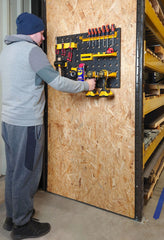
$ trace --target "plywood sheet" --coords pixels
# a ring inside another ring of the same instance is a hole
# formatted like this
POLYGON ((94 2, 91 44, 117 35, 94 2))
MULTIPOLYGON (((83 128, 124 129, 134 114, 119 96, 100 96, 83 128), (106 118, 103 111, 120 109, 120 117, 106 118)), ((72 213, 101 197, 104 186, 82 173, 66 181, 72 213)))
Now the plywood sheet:
POLYGON ((77 200, 120 214, 133 218, 135 213, 135 63, 136 41, 136 1, 107 0, 71 0, 67 1, 63 0, 47 0, 47 26, 48 56, 49 60, 53 64, 55 57, 54 45, 56 36, 60 36, 79 33, 87 32, 88 28, 93 28, 108 24, 116 23, 116 27, 121 27, 121 87, 118 89, 111 89, 114 93, 114 98, 102 98, 97 99, 86 98, 84 93, 75 94, 61 93, 49 87, 48 94, 48 191, 55 193, 77 200))

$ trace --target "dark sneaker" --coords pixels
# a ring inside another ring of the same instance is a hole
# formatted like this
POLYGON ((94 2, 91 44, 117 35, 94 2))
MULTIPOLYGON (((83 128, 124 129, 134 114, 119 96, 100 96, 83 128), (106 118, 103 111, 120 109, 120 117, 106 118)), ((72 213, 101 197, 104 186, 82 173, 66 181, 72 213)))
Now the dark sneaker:
POLYGON ((34 219, 31 219, 28 223, 22 226, 14 226, 12 231, 11 234, 11 238, 14 240, 19 240, 29 238, 35 238, 40 237, 46 234, 50 231, 50 227, 51 228, 49 223, 41 223, 34 219))
POLYGON ((8 231, 11 231, 13 227, 13 225, 12 218, 8 217, 7 216, 3 225, 3 228, 8 231))
MULTIPOLYGON (((3 225, 3 228, 8 231, 11 231, 13 227, 13 223, 12 218, 8 217, 7 216, 3 225)), ((32 217, 33 217, 35 213, 35 209, 33 209, 32 217)))

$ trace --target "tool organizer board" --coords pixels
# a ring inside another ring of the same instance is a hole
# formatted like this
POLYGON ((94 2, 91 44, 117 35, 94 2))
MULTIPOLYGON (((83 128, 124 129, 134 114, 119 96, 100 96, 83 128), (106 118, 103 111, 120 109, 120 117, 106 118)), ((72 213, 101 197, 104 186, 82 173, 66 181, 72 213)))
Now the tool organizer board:
MULTIPOLYGON (((115 72, 117 73, 116 77, 109 77, 107 81, 107 88, 120 88, 120 52, 121 46, 120 48, 121 42, 121 28, 115 28, 115 34, 117 31, 116 37, 106 39, 102 39, 102 35, 100 41, 99 40, 89 41, 88 33, 77 34, 58 37, 57 38, 57 44, 73 42, 77 44, 77 48, 73 48, 72 53, 72 61, 70 62, 68 61, 67 67, 63 67, 61 70, 61 75, 66 77, 71 78, 70 74, 71 68, 77 68, 80 63, 84 63, 86 72, 90 71, 94 71, 98 72, 102 70, 106 70, 112 73, 115 72), (107 51, 107 49, 112 47, 114 50, 114 52, 117 52, 117 56, 93 57, 93 60, 91 60, 81 61, 81 57, 80 59, 81 54, 93 54, 102 53, 107 51), (84 39, 88 38, 88 41, 83 41, 79 38, 81 37, 84 39), (107 39, 108 41, 108 48, 107 46, 107 39)), ((67 61, 67 58, 69 49, 66 49, 66 56, 62 56, 61 54, 61 50, 60 49, 59 54, 60 55, 56 56, 56 61, 60 56, 62 61, 67 61)), ((97 88, 101 88, 102 82, 101 80, 98 80, 96 86, 97 88)))

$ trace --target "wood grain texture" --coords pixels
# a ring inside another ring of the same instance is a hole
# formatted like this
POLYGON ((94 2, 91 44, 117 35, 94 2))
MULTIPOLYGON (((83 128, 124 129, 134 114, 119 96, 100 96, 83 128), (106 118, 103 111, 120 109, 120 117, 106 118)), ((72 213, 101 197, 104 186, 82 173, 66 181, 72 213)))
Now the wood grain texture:
POLYGON ((54 48, 56 36, 66 35, 87 32, 88 28, 92 28, 114 23, 121 28, 121 88, 112 90, 114 93, 114 99, 106 98, 97 99, 91 98, 86 98, 84 93, 75 94, 61 93, 49 87, 48 94, 48 191, 74 199, 133 218, 135 210, 135 81, 136 37, 136 1, 106 0, 100 2, 99 0, 47 0, 47 25, 48 57, 52 65, 56 57, 54 48))

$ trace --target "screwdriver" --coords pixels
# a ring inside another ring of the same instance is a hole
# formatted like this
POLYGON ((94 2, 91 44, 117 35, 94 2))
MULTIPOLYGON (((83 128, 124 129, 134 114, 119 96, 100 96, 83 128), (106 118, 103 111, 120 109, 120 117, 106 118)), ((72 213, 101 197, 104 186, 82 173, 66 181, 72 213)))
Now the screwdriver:
POLYGON ((57 49, 57 43, 55 46, 56 59, 58 59, 59 55, 59 49, 57 49))
POLYGON ((105 43, 104 39, 105 33, 106 32, 105 29, 105 25, 103 25, 102 28, 103 41, 103 47, 105 47, 105 43))
POLYGON ((70 44, 67 58, 67 61, 71 62, 72 60, 72 50, 73 50, 71 46, 71 38, 70 40, 70 44))
POLYGON ((99 38, 98 42, 98 46, 100 49, 100 37, 102 32, 101 31, 101 27, 99 27, 98 30, 98 34, 99 38))
POLYGON ((90 46, 90 41, 91 33, 91 29, 88 29, 88 33, 89 41, 89 48, 90 46))
MULTIPOLYGON (((106 25, 106 35, 109 36, 110 29, 109 25, 110 24, 106 25)), ((107 47, 108 49, 108 44, 109 38, 107 38, 106 42, 107 40, 107 47)))
MULTIPOLYGON (((96 27, 94 30, 94 34, 96 38, 98 35, 98 31, 96 27)), ((96 45, 96 40, 95 42, 95 47, 96 45)))
POLYGON ((115 28, 115 24, 111 24, 111 28, 112 38, 112 48, 114 44, 114 38, 115 28))
POLYGON ((61 55, 64 56, 66 55, 66 49, 64 47, 64 43, 62 41, 62 46, 61 55))
POLYGON ((92 42, 92 48, 94 45, 94 40, 93 42, 94 33, 94 29, 91 29, 92 42))

